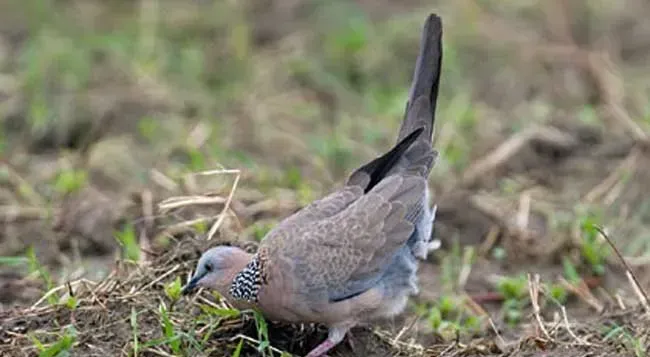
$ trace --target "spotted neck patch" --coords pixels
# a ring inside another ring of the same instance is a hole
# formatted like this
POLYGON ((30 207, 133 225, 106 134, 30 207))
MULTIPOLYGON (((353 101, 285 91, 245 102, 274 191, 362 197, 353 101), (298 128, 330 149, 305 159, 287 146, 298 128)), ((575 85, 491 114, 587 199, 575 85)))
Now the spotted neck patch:
POLYGON ((262 280, 261 267, 259 259, 257 255, 255 255, 242 271, 236 275, 230 287, 230 293, 233 298, 239 300, 243 300, 249 302, 258 302, 258 294, 261 286, 262 280))

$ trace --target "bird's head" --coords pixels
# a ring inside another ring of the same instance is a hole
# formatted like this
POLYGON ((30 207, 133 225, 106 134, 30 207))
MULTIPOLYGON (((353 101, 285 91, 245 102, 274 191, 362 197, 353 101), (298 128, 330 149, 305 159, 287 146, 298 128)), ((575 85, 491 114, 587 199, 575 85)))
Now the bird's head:
POLYGON ((189 282, 183 287, 182 292, 185 296, 199 287, 204 287, 218 291, 223 296, 228 296, 233 281, 238 273, 248 264, 251 259, 251 255, 239 248, 230 246, 218 246, 210 249, 203 253, 198 262, 193 276, 189 282))

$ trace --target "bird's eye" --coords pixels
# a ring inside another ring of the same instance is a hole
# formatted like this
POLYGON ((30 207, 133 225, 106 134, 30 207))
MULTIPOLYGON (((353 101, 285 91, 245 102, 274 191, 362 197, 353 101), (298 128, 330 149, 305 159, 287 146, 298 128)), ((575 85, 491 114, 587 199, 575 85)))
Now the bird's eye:
POLYGON ((208 263, 205 264, 205 269, 209 272, 211 272, 213 268, 212 264, 208 263))

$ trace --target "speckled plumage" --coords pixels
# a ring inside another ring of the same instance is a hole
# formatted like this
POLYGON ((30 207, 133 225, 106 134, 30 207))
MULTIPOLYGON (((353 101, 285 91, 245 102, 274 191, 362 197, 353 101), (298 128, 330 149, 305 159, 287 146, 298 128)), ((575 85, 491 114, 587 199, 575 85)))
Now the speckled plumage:
POLYGON ((417 293, 417 275, 418 259, 425 259, 432 245, 431 234, 436 211, 430 207, 427 180, 438 154, 432 147, 433 126, 442 58, 442 25, 439 16, 429 15, 425 24, 411 89, 396 144, 391 150, 354 171, 342 188, 311 204, 282 221, 264 237, 255 255, 216 248, 201 258, 197 272, 188 287, 200 285, 226 288, 230 300, 254 304, 271 319, 299 322, 319 322, 329 326, 330 332, 327 340, 313 350, 307 357, 321 356, 342 340, 348 329, 361 321, 392 316, 402 311, 409 296, 417 293), (223 267, 218 273, 212 273, 211 261, 223 267))
POLYGON ((258 256, 256 254, 242 271, 241 271, 235 276, 230 289, 230 294, 234 299, 241 300, 248 302, 258 302, 258 293, 262 283, 262 276, 261 272, 262 268, 260 265, 258 256))

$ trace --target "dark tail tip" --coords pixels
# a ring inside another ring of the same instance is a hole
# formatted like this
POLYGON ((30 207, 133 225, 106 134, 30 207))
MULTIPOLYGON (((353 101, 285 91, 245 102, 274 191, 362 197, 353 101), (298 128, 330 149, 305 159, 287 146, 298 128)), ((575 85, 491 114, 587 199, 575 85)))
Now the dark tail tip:
POLYGON ((416 61, 416 65, 413 76, 412 85, 409 97, 409 106, 414 103, 417 98, 424 96, 428 98, 431 105, 431 110, 435 112, 435 107, 437 100, 442 60, 442 20, 438 15, 432 13, 427 18, 422 31, 420 46, 420 52, 416 61))
POLYGON ((433 126, 435 118, 435 111, 438 97, 440 76, 442 61, 442 22, 441 17, 433 13, 427 17, 422 30, 419 54, 417 58, 410 91, 406 107, 406 111, 403 122, 398 141, 410 133, 414 128, 425 125, 425 134, 430 138, 433 132, 433 126), (419 103, 426 102, 428 108, 414 108, 414 104, 422 97, 425 99, 419 103), (422 118, 423 109, 425 109, 427 118, 422 118), (415 116, 414 113, 420 113, 415 116))

